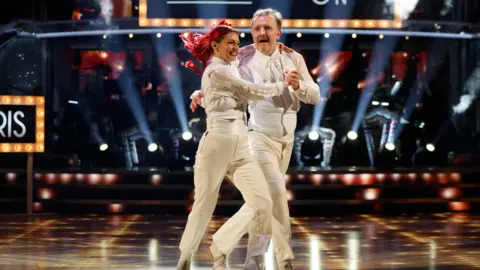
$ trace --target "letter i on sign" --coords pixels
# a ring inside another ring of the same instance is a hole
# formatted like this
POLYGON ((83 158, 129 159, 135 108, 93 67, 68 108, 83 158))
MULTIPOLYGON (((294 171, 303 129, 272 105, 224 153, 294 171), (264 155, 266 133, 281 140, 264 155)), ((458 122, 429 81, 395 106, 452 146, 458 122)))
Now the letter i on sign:
POLYGON ((7 129, 7 131, 8 135, 7 135, 10 139, 11 135, 11 131, 12 131, 11 125, 11 121, 12 115, 11 111, 8 111, 8 117, 7 126, 8 124, 7 129))

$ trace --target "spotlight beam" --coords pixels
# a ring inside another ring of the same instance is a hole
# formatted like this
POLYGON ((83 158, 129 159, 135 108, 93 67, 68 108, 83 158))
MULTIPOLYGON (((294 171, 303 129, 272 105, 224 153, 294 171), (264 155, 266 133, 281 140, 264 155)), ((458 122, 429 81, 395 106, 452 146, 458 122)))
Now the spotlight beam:
MULTIPOLYGON (((373 65, 372 66, 367 75, 367 79, 376 77, 384 71, 388 63, 390 55, 394 48, 398 40, 397 36, 392 38, 377 41, 374 47, 373 54, 373 58, 370 64, 373 65)), ((353 125, 351 130, 358 131, 361 123, 365 115, 367 109, 371 102, 372 97, 379 83, 375 80, 375 82, 367 86, 362 92, 360 100, 357 109, 353 125)))
POLYGON ((93 119, 93 114, 90 108, 84 95, 80 95, 79 93, 71 92, 72 96, 73 94, 73 99, 75 99, 75 102, 71 102, 69 101, 70 104, 75 104, 81 112, 84 120, 89 127, 90 129, 90 134, 91 138, 96 142, 94 143, 99 144, 99 145, 103 143, 103 139, 101 135, 99 130, 98 125, 93 119))
MULTIPOLYGON (((177 63, 167 63, 171 66, 169 71, 164 65, 162 68, 162 72, 165 74, 171 73, 176 75, 172 76, 166 76, 168 81, 168 90, 172 99, 177 116, 183 132, 188 130, 188 123, 186 110, 184 100, 182 87, 181 80, 181 71, 177 67, 177 63)), ((175 43, 172 35, 166 35, 162 41, 155 39, 151 41, 156 45, 154 47, 156 55, 155 57, 160 57, 163 51, 170 52, 175 51, 175 43)))
MULTIPOLYGON (((321 44, 321 49, 319 62, 322 63, 322 61, 326 56, 329 49, 335 53, 339 52, 342 46, 346 36, 342 35, 336 35, 328 39, 322 39, 321 44)), ((350 18, 353 11, 353 5, 339 10, 334 5, 328 5, 325 13, 327 18, 335 16, 345 18, 350 18)), ((326 104, 326 102, 321 102, 316 104, 314 108, 312 126, 312 130, 319 127, 322 119, 326 104)), ((319 83, 321 95, 321 97, 328 97, 328 93, 331 87, 331 78, 327 74, 325 69, 324 71, 323 71, 325 75, 319 83)), ((329 34, 335 31, 330 31, 329 34)), ((327 30, 333 30, 332 28, 327 30)), ((322 69, 324 67, 319 67, 322 69)))
MULTIPOLYGON (((125 99, 130 110, 135 120, 138 125, 141 132, 145 135, 148 142, 152 142, 153 140, 150 130, 148 126, 145 114, 141 104, 140 97, 140 93, 135 89, 135 85, 133 79, 133 75, 131 70, 135 67, 128 67, 122 71, 122 78, 117 82, 122 92, 125 96, 125 99)), ((113 46, 112 39, 105 40, 107 49, 109 49, 113 46)), ((117 43, 122 44, 121 38, 117 38, 117 43)), ((127 65, 130 63, 124 63, 127 65)))
MULTIPOLYGON (((423 87, 416 87, 410 91, 409 97, 406 102, 402 113, 401 120, 409 120, 417 103, 420 102, 423 96, 425 89, 441 67, 443 65, 433 65, 427 69, 427 73, 425 75, 425 82, 423 87)), ((430 55, 436 59, 443 59, 447 54, 450 42, 443 40, 435 40, 429 47, 427 52, 427 56, 430 55)), ((400 121, 395 130, 394 135, 394 142, 399 138, 406 124, 400 121)))

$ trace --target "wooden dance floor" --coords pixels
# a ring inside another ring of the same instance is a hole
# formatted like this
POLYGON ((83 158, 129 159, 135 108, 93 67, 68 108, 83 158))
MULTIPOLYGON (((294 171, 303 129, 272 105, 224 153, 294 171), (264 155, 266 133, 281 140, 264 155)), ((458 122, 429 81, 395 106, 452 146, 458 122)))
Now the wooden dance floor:
MULTIPOLYGON (((461 213, 446 213, 444 214, 413 214, 388 217, 379 215, 363 215, 343 217, 330 216, 310 218, 292 218, 293 246, 295 254, 294 269, 480 269, 480 216, 461 213)), ((22 216, 12 215, 2 215, 0 219, 0 269, 174 269, 179 253, 177 248, 186 220, 186 216, 146 215, 117 215, 43 216, 28 220, 22 216)), ((194 269, 211 269, 211 263, 207 255, 207 248, 211 241, 211 235, 226 219, 222 217, 215 217, 210 224, 201 246, 194 259, 194 269)), ((246 239, 243 239, 229 259, 230 269, 240 269, 246 253, 246 239)), ((275 269, 271 250, 267 256, 267 269, 275 269)))

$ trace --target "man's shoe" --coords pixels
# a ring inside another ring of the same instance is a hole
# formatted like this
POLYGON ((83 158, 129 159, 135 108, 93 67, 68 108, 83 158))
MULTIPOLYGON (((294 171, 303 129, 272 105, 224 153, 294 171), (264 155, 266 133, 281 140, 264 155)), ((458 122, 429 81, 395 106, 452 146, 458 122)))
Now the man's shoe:
POLYGON ((213 270, 224 270, 228 268, 226 268, 227 260, 227 256, 221 252, 215 244, 214 242, 208 249, 210 257, 213 259, 213 270))
POLYGON ((285 260, 278 263, 278 269, 281 270, 292 270, 293 268, 292 264, 292 260, 288 259, 290 260, 285 260))
POLYGON ((264 270, 265 268, 264 256, 253 256, 255 257, 248 258, 244 266, 244 270, 264 270))

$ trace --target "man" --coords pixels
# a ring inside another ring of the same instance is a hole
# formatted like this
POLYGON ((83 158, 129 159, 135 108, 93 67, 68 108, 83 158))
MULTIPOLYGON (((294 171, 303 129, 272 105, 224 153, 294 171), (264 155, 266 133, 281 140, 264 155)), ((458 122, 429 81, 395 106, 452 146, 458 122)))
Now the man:
MULTIPOLYGON (((240 63, 239 67, 243 79, 261 83, 268 81, 273 82, 279 82, 286 78, 290 84, 284 91, 282 96, 256 101, 249 101, 249 137, 254 156, 261 167, 267 181, 273 204, 273 232, 272 239, 279 269, 291 269, 294 256, 291 246, 291 232, 287 193, 284 176, 288 168, 294 143, 294 133, 297 121, 297 115, 300 105, 300 101, 310 104, 316 104, 320 99, 320 93, 319 86, 315 83, 310 75, 303 57, 299 53, 292 51, 279 52, 279 41, 281 34, 282 16, 278 11, 271 9, 260 9, 253 15, 251 28, 254 44, 244 47, 239 57, 240 63)), ((252 210, 245 205, 221 227, 213 237, 213 243, 210 249, 215 260, 226 257, 234 249, 241 238, 248 230, 248 225, 246 217, 252 215, 252 210)), ((202 93, 193 93, 191 107, 193 111, 201 101, 202 93)))

